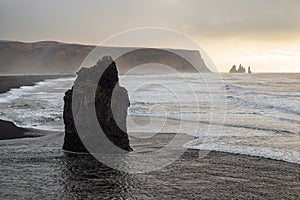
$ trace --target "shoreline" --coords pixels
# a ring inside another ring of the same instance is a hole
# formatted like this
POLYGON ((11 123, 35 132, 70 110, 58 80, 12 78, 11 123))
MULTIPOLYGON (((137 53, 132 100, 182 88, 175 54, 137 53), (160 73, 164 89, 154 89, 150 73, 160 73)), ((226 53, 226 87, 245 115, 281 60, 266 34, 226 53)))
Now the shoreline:
MULTIPOLYGON (((42 81, 48 79, 54 79, 59 78, 70 77, 70 75, 22 75, 20 76, 14 75, 10 76, 0 76, 0 94, 4 93, 14 88, 18 88, 22 86, 34 86, 37 82, 42 81)), ((15 139, 28 138, 41 137, 46 134, 42 134, 43 131, 27 129, 16 126, 13 122, 5 120, 0 119, 0 125, 1 129, 0 136, 0 140, 8 140, 15 139)), ((290 164, 299 165, 298 163, 290 162, 282 160, 275 159, 258 156, 254 156, 245 154, 234 153, 219 151, 210 151, 212 152, 228 154, 240 157, 240 156, 244 156, 252 158, 262 159, 290 164)), ((187 151, 200 151, 195 149, 189 149, 188 147, 187 151)), ((173 135, 171 134, 161 134, 164 135, 173 135)), ((135 143, 135 141, 131 141, 131 143, 135 143)))
POLYGON ((54 79, 67 77, 71 77, 71 75, 19 75, 21 76, 15 75, 11 75, 7 76, 3 75, 0 75, 0 94, 8 92, 9 90, 19 88, 23 86, 33 86, 38 82, 43 81, 49 79, 54 79))
MULTIPOLYGON (((61 150, 61 142, 63 138, 63 132, 52 135, 48 138, 33 140, 23 140, 0 142, 0 148, 2 152, 0 168, 3 172, 1 178, 4 184, 0 191, 0 196, 8 198, 23 198, 29 184, 33 192, 30 197, 36 199, 46 196, 58 199, 84 199, 88 195, 94 197, 103 197, 121 199, 143 199, 145 193, 149 194, 146 199, 245 199, 299 199, 300 193, 299 189, 300 165, 264 158, 233 154, 224 152, 212 151, 203 157, 199 157, 202 153, 198 150, 187 150, 172 163, 159 170, 145 173, 128 173, 110 168, 99 162, 89 154, 68 154, 61 150), (19 149, 20 145, 31 147, 27 149, 19 149), (26 171, 23 166, 30 166, 30 172, 26 171), (50 178, 48 183, 46 188, 43 183, 50 178), (51 142, 51 150, 47 147, 51 142)), ((155 135, 156 139, 147 139, 143 142, 133 139, 131 143, 135 151, 141 153, 148 149, 153 149, 153 143, 157 144, 157 140, 163 141, 154 148, 162 148, 173 136, 168 134, 155 135)))
POLYGON ((3 120, 0 119, 0 128, 1 126, 0 140, 17 139, 31 137, 38 137, 33 135, 32 135, 30 131, 26 129, 18 127, 12 122, 3 120))
MULTIPOLYGON (((4 75, 0 76, 0 94, 6 93, 12 89, 21 88, 19 87, 26 86, 33 86, 37 84, 38 82, 43 81, 49 79, 55 79, 59 78, 70 77, 69 75, 19 75, 21 76, 15 75, 11 75, 7 76, 4 75)), ((17 139, 26 138, 37 137, 41 136, 35 131, 19 127, 16 126, 13 122, 5 120, 0 119, 0 125, 1 129, 0 136, 0 140, 17 139)))

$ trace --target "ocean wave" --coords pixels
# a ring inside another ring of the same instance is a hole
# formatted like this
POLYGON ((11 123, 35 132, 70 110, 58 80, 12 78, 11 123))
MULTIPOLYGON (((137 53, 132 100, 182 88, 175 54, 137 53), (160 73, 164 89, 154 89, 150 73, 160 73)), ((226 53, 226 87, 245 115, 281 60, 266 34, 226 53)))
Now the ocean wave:
POLYGON ((267 109, 270 110, 274 110, 279 112, 283 112, 287 114, 290 114, 300 116, 300 111, 297 110, 295 110, 299 108, 297 107, 298 101, 296 100, 291 100, 291 103, 286 103, 284 104, 289 106, 284 106, 283 101, 290 101, 285 99, 279 99, 276 103, 273 98, 273 105, 270 100, 269 102, 267 97, 261 96, 255 98, 243 97, 239 97, 230 95, 226 98, 233 102, 239 105, 255 109, 259 109, 263 110, 267 109))
MULTIPOLYGON (((188 86, 192 86, 192 90, 187 90, 188 87, 182 86, 183 82, 176 81, 176 76, 134 76, 124 78, 120 77, 121 85, 128 89, 131 103, 129 110, 129 117, 145 117, 162 120, 169 119, 176 124, 182 123, 183 127, 180 131, 198 138, 198 144, 190 144, 189 148, 198 148, 202 145, 201 140, 207 138, 206 148, 210 147, 216 143, 215 150, 259 156, 298 162, 299 154, 290 149, 290 140, 286 144, 280 140, 284 137, 297 141, 300 133, 298 128, 300 119, 299 100, 300 91, 295 87, 289 87, 290 83, 297 82, 291 79, 276 81, 271 76, 254 79, 250 76, 238 76, 224 75, 227 97, 224 93, 224 85, 211 73, 205 81, 198 76, 192 75, 188 86), (134 94, 134 87, 160 78, 164 79, 163 84, 167 87, 143 87, 134 94), (180 101, 174 101, 174 95, 168 94, 165 89, 170 86, 178 97, 180 101), (271 148, 269 143, 265 143, 267 139, 280 141, 277 146, 271 148), (224 105, 227 100, 227 120, 224 120, 224 105), (237 146, 235 142, 243 143, 243 146, 237 146), (162 106, 165 110, 158 108, 154 106, 162 106), (283 153, 290 154, 292 156, 287 156, 283 153), (263 136, 269 136, 266 140, 263 136), (255 142, 259 143, 258 147, 255 142)), ((0 95, 0 105, 1 119, 9 120, 15 122, 18 126, 43 130, 64 130, 62 115, 63 109, 63 100, 64 92, 72 86, 74 78, 47 80, 32 86, 19 88, 0 95)), ((163 132, 174 132, 174 123, 170 124, 163 132)), ((155 122, 147 131, 155 130, 155 122)), ((129 125, 128 131, 136 132, 138 130, 131 130, 129 125)))

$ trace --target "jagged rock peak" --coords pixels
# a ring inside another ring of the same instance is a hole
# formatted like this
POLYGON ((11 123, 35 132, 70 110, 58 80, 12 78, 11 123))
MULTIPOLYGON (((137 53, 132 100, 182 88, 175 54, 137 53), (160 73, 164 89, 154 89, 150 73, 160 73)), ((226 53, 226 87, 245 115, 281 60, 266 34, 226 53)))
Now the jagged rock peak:
POLYGON ((89 112, 93 106, 95 108, 98 121, 106 137, 116 146, 126 151, 132 151, 129 142, 126 125, 127 110, 130 104, 127 90, 123 87, 119 86, 118 70, 117 69, 116 64, 110 56, 106 56, 98 61, 96 65, 90 68, 81 68, 77 73, 77 77, 72 88, 65 93, 64 102, 64 110, 63 115, 65 127, 65 135, 63 149, 65 150, 77 152, 88 152, 88 151, 81 141, 81 137, 83 137, 89 141, 95 142, 95 149, 97 149, 97 145, 102 144, 100 145, 107 146, 102 140, 98 143, 92 139, 96 136, 90 133, 94 131, 86 131, 84 136, 79 137, 76 127, 80 126, 87 130, 93 130, 91 123, 91 117, 89 112), (73 116, 77 114, 78 109, 86 106, 87 113, 84 113, 80 118, 79 124, 75 124, 73 116), (75 85, 76 87, 76 98, 72 99, 75 85), (92 95, 95 99, 93 101, 87 97, 92 95), (98 83, 95 90, 93 90, 95 83, 98 83), (75 109, 75 113, 73 113, 72 107, 75 109))

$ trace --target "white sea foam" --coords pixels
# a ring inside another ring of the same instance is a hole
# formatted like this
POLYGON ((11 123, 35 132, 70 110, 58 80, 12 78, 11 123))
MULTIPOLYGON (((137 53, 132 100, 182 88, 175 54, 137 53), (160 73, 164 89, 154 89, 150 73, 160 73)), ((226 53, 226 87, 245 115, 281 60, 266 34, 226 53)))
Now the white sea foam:
MULTIPOLYGON (((128 126, 128 132, 154 132, 158 130, 164 132, 179 132, 194 135, 196 139, 184 145, 189 148, 214 150, 258 156, 300 163, 300 109, 299 103, 300 97, 300 74, 266 75, 223 75, 224 83, 214 74, 204 74, 204 78, 195 74, 186 74, 184 78, 174 75, 150 76, 128 76, 120 77, 120 84, 128 89, 131 104, 129 109, 128 126), (148 123, 136 125, 140 120, 148 123), (224 119, 225 107, 226 105, 226 118, 224 119), (181 128, 175 125, 181 123, 181 128), (170 121, 169 125, 164 121, 170 121), (165 127, 157 128, 161 125, 165 127)), ((0 95, 0 118, 13 121, 19 126, 47 130, 63 130, 63 122, 62 117, 64 92, 72 86, 74 78, 64 78, 60 79, 43 81, 34 86, 25 86, 0 95)))
POLYGON ((61 78, 59 79, 42 81, 33 86, 24 86, 17 89, 13 89, 6 93, 0 95, 1 119, 13 121, 17 125, 21 127, 28 128, 38 129, 43 130, 62 130, 62 118, 63 98, 66 88, 70 88, 75 78, 61 78))

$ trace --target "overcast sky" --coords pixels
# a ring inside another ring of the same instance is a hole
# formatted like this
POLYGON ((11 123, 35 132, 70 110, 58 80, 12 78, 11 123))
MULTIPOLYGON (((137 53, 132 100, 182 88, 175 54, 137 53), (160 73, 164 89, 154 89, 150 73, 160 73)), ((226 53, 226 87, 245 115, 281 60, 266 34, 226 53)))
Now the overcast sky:
POLYGON ((178 0, 50 0, 0 0, 0 39, 5 40, 33 41, 46 40, 56 40, 75 43, 98 44, 110 36, 129 29, 145 27, 166 27, 184 33, 192 38, 205 48, 220 71, 226 71, 234 64, 251 65, 254 71, 300 71, 300 0, 178 0))

